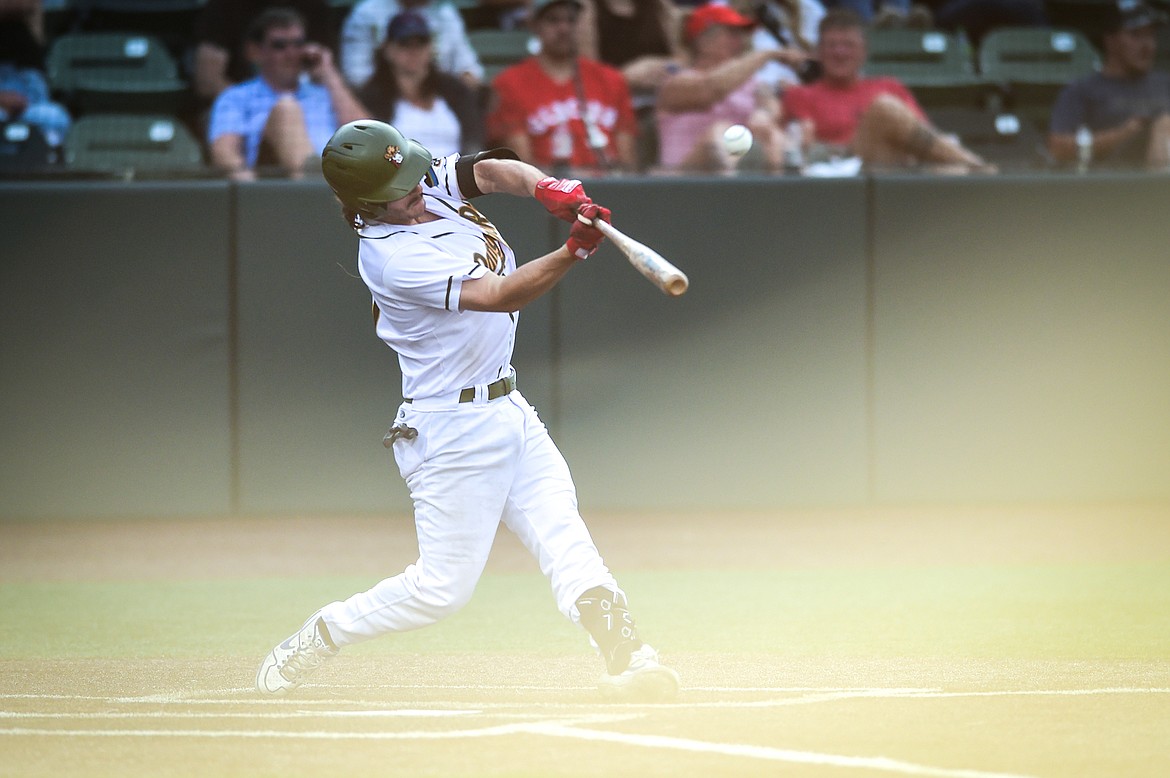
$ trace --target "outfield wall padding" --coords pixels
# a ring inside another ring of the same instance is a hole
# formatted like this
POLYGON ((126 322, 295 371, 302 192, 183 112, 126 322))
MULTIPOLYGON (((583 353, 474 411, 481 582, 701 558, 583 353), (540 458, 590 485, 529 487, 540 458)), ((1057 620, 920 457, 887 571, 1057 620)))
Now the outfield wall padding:
MULTIPOLYGON (((1053 176, 957 178, 882 176, 835 180, 670 178, 587 181, 590 194, 613 207, 618 225, 680 265, 692 279, 688 295, 670 300, 642 278, 608 245, 522 314, 515 360, 522 389, 550 425, 574 472, 584 510, 705 510, 923 502, 1162 500, 1170 498, 1170 230, 1163 216, 1170 176, 1053 176)), ((322 182, 221 182, 0 184, 0 518, 404 512, 410 503, 381 437, 400 400, 400 377, 394 356, 372 333, 368 294, 355 271, 356 240, 322 182)), ((560 245, 569 227, 548 217, 529 199, 494 196, 477 202, 525 260, 560 245)))

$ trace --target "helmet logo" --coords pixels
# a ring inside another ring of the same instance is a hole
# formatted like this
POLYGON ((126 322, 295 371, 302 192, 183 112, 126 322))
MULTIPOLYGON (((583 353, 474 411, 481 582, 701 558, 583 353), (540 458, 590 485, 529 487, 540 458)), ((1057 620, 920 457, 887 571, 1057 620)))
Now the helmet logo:
POLYGON ((385 160, 392 163, 395 167, 399 167, 404 163, 404 158, 398 146, 394 145, 387 145, 384 156, 385 160))

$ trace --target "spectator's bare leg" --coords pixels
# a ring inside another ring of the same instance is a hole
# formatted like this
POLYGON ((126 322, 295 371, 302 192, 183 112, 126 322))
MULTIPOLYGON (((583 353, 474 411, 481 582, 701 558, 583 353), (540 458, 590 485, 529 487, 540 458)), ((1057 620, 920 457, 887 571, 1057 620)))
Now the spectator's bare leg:
POLYGON ((302 108, 293 96, 287 95, 279 98, 270 113, 265 126, 264 137, 274 152, 279 166, 292 178, 300 178, 304 175, 305 165, 308 158, 315 155, 307 131, 302 108))
POLYGON ((924 122, 903 103, 892 95, 879 95, 871 104, 863 116, 854 141, 854 150, 867 165, 875 167, 905 167, 920 163, 981 169, 988 167, 981 158, 924 122))
POLYGON ((1170 115, 1164 114, 1153 120, 1150 126, 1150 138, 1147 153, 1147 162, 1150 167, 1156 169, 1165 169, 1170 168, 1170 115))

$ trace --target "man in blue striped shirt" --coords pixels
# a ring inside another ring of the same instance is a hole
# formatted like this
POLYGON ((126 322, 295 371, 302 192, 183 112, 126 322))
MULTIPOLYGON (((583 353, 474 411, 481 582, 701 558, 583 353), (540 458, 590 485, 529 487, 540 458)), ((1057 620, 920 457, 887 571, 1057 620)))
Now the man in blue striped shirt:
POLYGON ((212 164, 231 178, 242 181, 255 179, 258 168, 295 178, 302 177, 308 164, 314 164, 334 131, 343 124, 362 118, 365 110, 349 90, 334 63, 330 49, 306 40, 304 19, 295 10, 275 8, 262 12, 250 26, 245 48, 257 71, 257 77, 222 91, 213 104, 207 133, 212 164))

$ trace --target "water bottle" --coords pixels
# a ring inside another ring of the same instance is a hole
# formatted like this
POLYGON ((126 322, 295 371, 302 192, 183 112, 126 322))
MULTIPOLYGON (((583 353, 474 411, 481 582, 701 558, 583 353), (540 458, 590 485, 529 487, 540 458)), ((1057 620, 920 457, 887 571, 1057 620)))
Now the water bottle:
POLYGON ((1092 133, 1087 126, 1081 125, 1077 130, 1075 136, 1075 140, 1077 151, 1077 169, 1078 173, 1084 173, 1088 170, 1092 160, 1093 152, 1093 138, 1092 133))
POLYGON ((802 174, 804 165, 803 154, 803 129, 800 121, 793 121, 786 127, 786 140, 783 161, 784 172, 792 174, 802 174))

